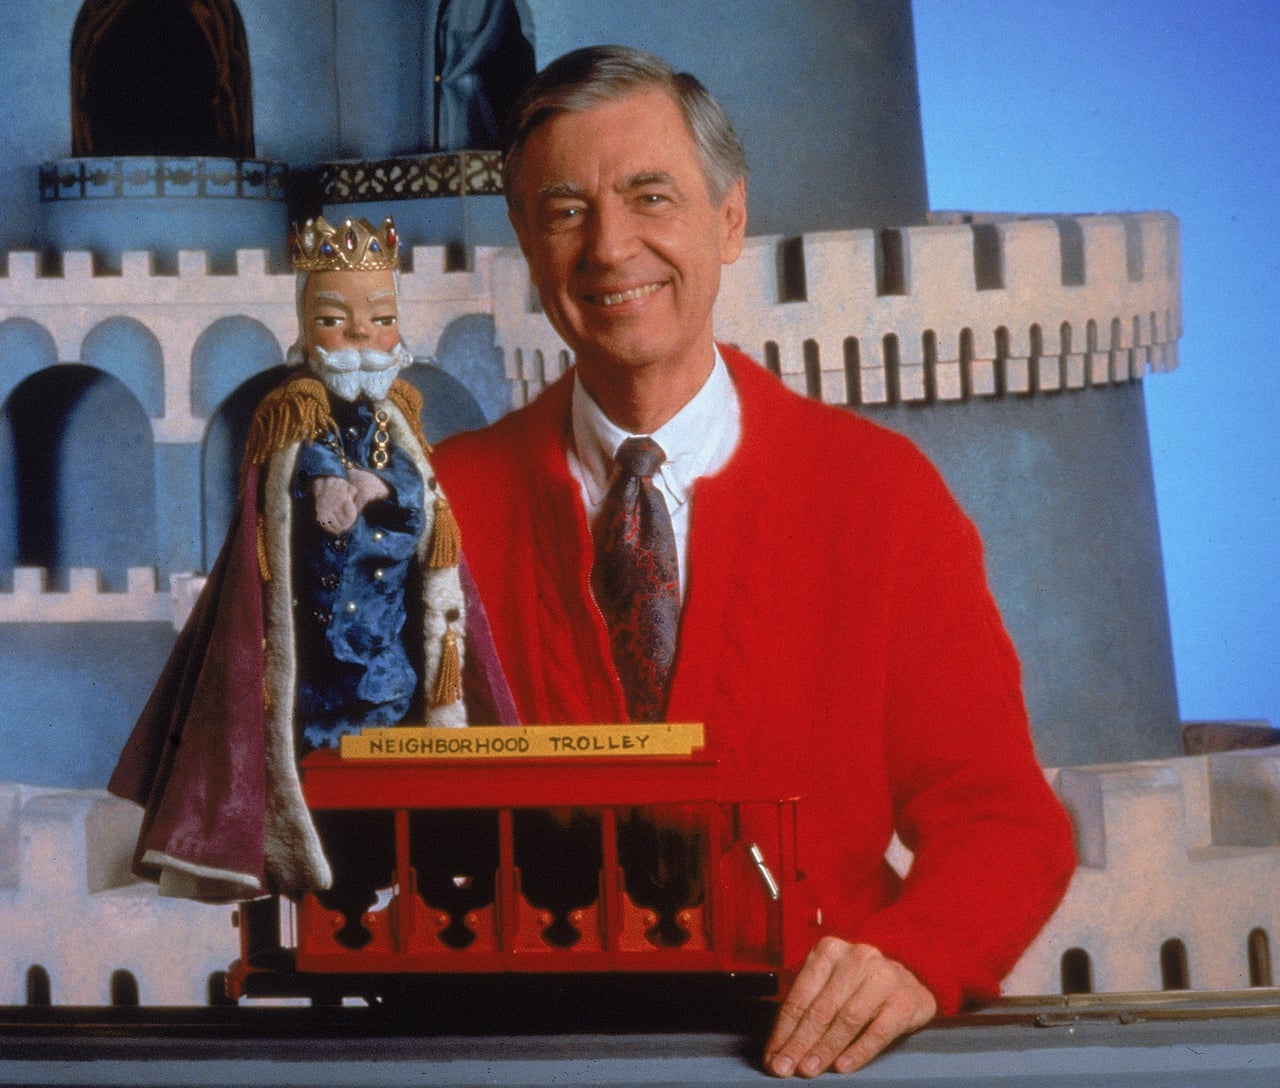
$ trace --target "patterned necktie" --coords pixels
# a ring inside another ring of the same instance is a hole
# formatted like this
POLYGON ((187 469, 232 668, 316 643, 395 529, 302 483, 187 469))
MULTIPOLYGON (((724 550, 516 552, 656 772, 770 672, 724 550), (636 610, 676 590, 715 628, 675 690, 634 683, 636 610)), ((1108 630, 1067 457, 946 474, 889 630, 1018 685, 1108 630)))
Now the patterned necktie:
POLYGON ((614 661, 625 692, 632 721, 661 721, 665 709, 667 686, 674 658, 680 611, 678 562, 671 520, 663 497, 652 484, 652 476, 665 459, 665 452, 650 438, 629 438, 621 444, 615 457, 621 469, 604 501, 596 547, 597 589, 611 639, 614 661))

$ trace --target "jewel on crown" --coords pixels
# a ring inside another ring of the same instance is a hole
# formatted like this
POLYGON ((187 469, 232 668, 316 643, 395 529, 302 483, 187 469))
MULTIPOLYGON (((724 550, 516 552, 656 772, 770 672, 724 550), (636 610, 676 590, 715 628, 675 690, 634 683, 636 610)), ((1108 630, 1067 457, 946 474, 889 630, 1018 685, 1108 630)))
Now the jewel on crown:
POLYGON ((294 269, 299 272, 338 271, 394 270, 399 268, 399 239, 393 220, 388 216, 377 230, 364 216, 357 220, 348 219, 336 227, 328 223, 322 215, 291 229, 289 246, 294 269))

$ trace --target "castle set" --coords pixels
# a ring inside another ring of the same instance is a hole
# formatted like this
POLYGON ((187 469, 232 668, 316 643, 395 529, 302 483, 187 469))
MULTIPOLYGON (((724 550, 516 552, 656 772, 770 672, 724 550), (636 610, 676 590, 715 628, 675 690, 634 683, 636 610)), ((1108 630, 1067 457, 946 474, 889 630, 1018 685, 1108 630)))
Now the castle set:
MULTIPOLYGON (((229 908, 162 899, 128 872, 140 812, 101 787, 217 552, 231 514, 239 452, 253 404, 279 377, 298 329, 294 277, 282 255, 286 224, 301 210, 330 218, 394 215, 406 240, 399 309, 431 440, 490 421, 531 399, 573 362, 543 315, 505 221, 492 141, 431 93, 449 66, 422 43, 441 40, 435 5, 369 0, 380 21, 321 0, 186 0, 172 28, 217 77, 213 120, 181 155, 130 147, 94 89, 140 53, 134 0, 41 0, 0 10, 0 27, 25 44, 18 85, 47 104, 3 106, 27 158, 0 177, 21 221, 0 238, 0 730, 0 931, 0 1002, 206 1004, 238 949, 229 908), (347 51, 396 56, 364 85, 346 72, 347 51), (306 56, 308 75, 295 90, 274 70, 306 56)), ((924 195, 908 3, 838 16, 806 2, 773 79, 797 75, 804 49, 848 37, 847 20, 866 19, 881 48, 906 59, 895 106, 856 73, 832 112, 893 130, 908 149, 864 181, 857 152, 803 183, 826 192, 856 175, 871 195, 803 203, 782 164, 752 165, 760 227, 724 278, 716 330, 802 393, 904 429, 935 459, 984 535, 993 589, 1021 655, 1036 747, 1075 824, 1080 866, 1062 907, 1005 983, 1012 995, 1272 986, 1280 903, 1258 890, 1280 882, 1280 754, 1265 747, 1187 754, 1177 709, 1141 390, 1144 380, 1176 380, 1181 316, 1178 223, 1168 212, 1037 216, 929 212, 924 195)), ((576 26, 571 0, 459 5, 485 11, 495 56, 532 66, 591 39, 655 47, 650 17, 605 4, 576 26)), ((705 79, 742 122, 749 150, 769 160, 770 121, 751 131, 759 88, 715 65, 705 79)), ((734 17, 742 35, 778 33, 777 16, 753 0, 761 20, 734 17)), ((702 74, 700 48, 690 43, 672 61, 702 74)), ((808 116, 800 146, 830 128, 808 116)), ((718 2, 691 19, 716 25, 718 2)))

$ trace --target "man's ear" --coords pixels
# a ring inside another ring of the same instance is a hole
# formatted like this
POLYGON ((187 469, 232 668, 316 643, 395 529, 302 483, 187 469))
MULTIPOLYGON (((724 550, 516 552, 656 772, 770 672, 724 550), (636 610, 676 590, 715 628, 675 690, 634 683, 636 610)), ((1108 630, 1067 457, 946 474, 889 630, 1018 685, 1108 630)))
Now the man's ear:
POLYGON ((739 178, 725 195, 717 212, 719 219, 721 238, 721 262, 726 265, 733 263, 739 256, 744 242, 747 218, 745 179, 739 178))
POLYGON ((527 230, 522 215, 516 206, 509 204, 507 209, 508 219, 516 235, 519 247, 527 260, 528 250, 526 243, 527 237, 527 230))

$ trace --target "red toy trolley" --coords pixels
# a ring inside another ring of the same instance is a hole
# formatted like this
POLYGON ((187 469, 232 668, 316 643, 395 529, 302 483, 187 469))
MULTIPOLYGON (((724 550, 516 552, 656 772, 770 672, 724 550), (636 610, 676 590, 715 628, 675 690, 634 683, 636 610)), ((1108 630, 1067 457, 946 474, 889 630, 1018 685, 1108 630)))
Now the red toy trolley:
POLYGON ((300 762, 304 795, 318 822, 329 814, 358 813, 384 821, 387 843, 367 839, 356 850, 386 852, 389 879, 372 906, 352 920, 315 893, 287 906, 282 920, 294 941, 280 943, 280 908, 273 898, 245 904, 238 913, 242 955, 228 973, 229 997, 368 992, 378 980, 419 975, 539 972, 685 972, 777 976, 807 948, 803 879, 794 862, 795 799, 724 798, 718 764, 703 753, 699 725, 644 725, 373 729, 345 740, 341 752, 315 751, 300 762))

